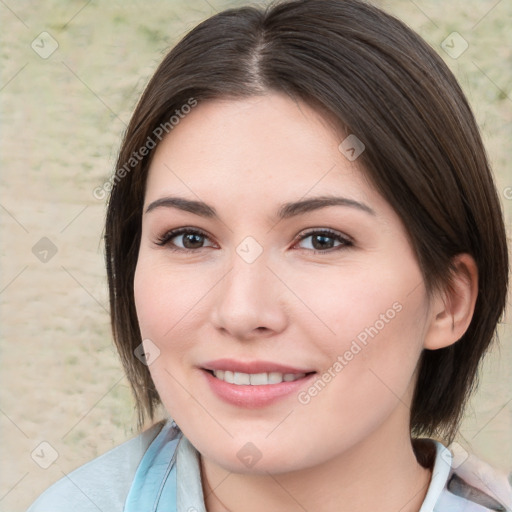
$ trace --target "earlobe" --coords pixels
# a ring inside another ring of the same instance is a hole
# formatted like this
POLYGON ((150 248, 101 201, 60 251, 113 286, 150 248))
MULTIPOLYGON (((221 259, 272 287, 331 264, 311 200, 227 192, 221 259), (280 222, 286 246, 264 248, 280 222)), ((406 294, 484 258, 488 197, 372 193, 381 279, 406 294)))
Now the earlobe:
POLYGON ((471 323, 478 293, 478 270, 474 259, 468 254, 460 254, 454 257, 454 270, 451 283, 435 295, 431 303, 429 324, 424 342, 424 349, 435 350, 452 345, 462 337, 471 323))

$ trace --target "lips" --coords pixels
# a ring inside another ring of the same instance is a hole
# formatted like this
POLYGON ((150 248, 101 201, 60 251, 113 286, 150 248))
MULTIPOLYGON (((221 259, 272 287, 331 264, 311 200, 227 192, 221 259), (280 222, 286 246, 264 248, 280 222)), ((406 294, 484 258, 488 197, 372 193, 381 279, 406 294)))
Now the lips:
POLYGON ((251 374, 267 373, 296 374, 306 374, 314 372, 315 370, 311 368, 298 368, 277 363, 265 361, 256 361, 244 362, 226 358, 212 361, 202 364, 203 369, 214 371, 219 370, 251 374))
POLYGON ((258 408, 267 406, 288 396, 298 393, 301 387, 306 386, 316 372, 309 368, 299 368, 266 361, 256 361, 246 362, 227 359, 220 359, 205 363, 201 368, 210 388, 216 396, 233 405, 246 408, 258 408))

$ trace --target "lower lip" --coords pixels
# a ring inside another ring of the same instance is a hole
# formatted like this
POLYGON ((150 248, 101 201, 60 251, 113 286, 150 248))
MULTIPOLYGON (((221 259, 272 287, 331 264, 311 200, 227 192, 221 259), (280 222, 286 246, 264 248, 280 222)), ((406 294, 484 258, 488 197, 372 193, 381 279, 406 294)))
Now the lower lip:
POLYGON ((256 386, 250 385, 241 385, 231 384, 217 378, 207 371, 202 370, 213 392, 219 397, 230 404, 246 408, 259 408, 267 406, 292 394, 296 393, 312 379, 315 375, 314 373, 297 380, 289 382, 283 382, 276 384, 260 385, 256 386))

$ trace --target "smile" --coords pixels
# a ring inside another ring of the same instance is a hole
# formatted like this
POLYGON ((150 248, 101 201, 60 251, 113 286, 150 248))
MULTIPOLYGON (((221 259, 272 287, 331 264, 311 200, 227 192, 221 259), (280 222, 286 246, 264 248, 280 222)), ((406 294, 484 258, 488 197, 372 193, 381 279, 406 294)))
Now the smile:
POLYGON ((296 367, 265 361, 256 361, 246 362, 230 359, 220 359, 202 364, 200 369, 208 387, 215 397, 236 407, 252 409, 267 407, 281 400, 292 399, 315 378, 317 371, 306 367, 296 367))
POLYGON ((240 385, 263 386, 271 384, 279 384, 283 382, 292 382, 303 378, 307 375, 304 373, 289 373, 269 372, 249 374, 251 373, 234 372, 227 370, 215 370, 211 372, 218 379, 231 384, 240 385))

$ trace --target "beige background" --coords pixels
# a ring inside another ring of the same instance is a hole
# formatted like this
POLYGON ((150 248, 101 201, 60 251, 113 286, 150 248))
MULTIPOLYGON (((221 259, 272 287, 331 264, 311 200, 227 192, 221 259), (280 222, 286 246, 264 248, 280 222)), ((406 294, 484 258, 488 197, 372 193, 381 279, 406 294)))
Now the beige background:
MULTIPOLYGON (((0 407, 1 457, 0 511, 23 511, 45 488, 68 472, 134 435, 135 418, 132 399, 111 341, 102 242, 104 203, 91 194, 112 172, 121 135, 141 90, 168 48, 199 21, 224 8, 246 2, 216 0, 118 1, 103 2, 71 1, 16 2, 0 1, 2 30, 0 95, 2 116, 0 217, 2 238, 0 283, 1 321, 1 364, 0 407), (43 54, 51 49, 51 40, 36 37, 45 30, 59 43, 55 52, 43 59, 30 45, 43 54), (52 455, 59 456, 47 470, 36 463, 50 463, 52 455)), ((511 142, 512 126, 512 0, 427 1, 389 0, 380 3, 416 30, 442 55, 462 84, 479 120, 494 169, 509 228, 512 209, 511 142), (444 52, 440 43, 455 30, 470 46, 455 60, 444 52)), ((512 393, 511 389, 512 335, 509 313, 508 322, 500 326, 501 344, 486 361, 479 390, 468 409, 459 443, 507 472, 512 469, 512 393)))

